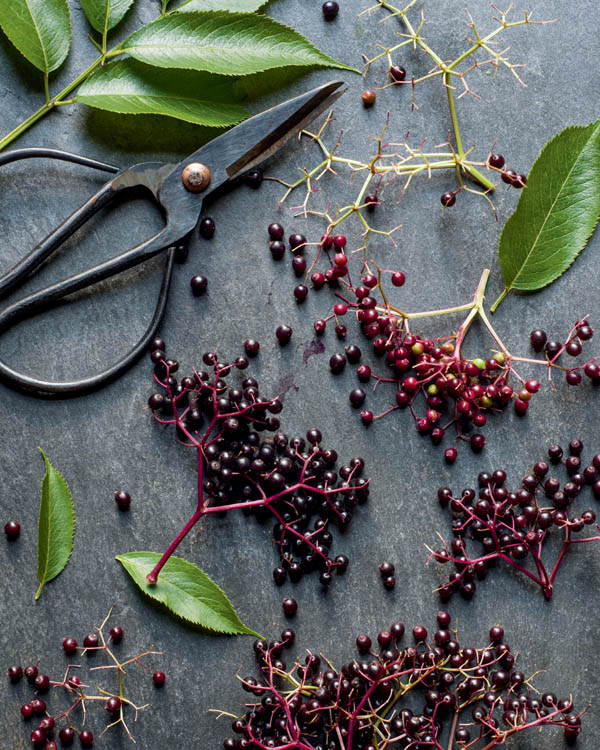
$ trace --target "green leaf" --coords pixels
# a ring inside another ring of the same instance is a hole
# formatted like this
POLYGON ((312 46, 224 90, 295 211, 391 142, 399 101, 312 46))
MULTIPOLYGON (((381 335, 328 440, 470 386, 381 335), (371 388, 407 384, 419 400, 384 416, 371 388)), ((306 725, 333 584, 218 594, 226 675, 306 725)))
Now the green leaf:
POLYGON ((267 0, 229 0, 225 9, 223 6, 223 0, 186 0, 170 12, 182 12, 216 10, 225 10, 229 12, 245 12, 249 13, 257 10, 261 7, 266 4, 267 0))
POLYGON ((498 253, 506 288, 492 307, 492 313, 511 289, 522 291, 535 291, 553 282, 566 271, 586 245, 600 216, 600 120, 585 126, 569 126, 552 138, 544 147, 535 162, 528 177, 528 184, 521 194, 516 210, 506 223, 501 234, 498 253))
POLYGON ((123 18, 132 4, 134 0, 81 0, 81 6, 91 26, 102 35, 117 25, 123 18))
POLYGON ((230 601, 222 590, 201 569, 181 558, 171 556, 162 569, 156 584, 149 584, 146 577, 156 565, 162 555, 152 552, 131 552, 116 557, 139 588, 149 597, 163 604, 177 616, 189 622, 219 633, 259 635, 241 622, 230 601))
POLYGON ((128 54, 141 61, 157 67, 202 70, 225 75, 244 75, 282 66, 304 66, 335 67, 349 70, 353 69, 330 58, 315 47, 296 31, 265 16, 212 11, 179 13, 162 17, 131 34, 122 44, 119 51, 128 54))
POLYGON ((134 114, 146 113, 164 115, 197 124, 213 127, 227 127, 244 120, 248 113, 237 102, 229 79, 193 71, 167 71, 148 66, 131 59, 115 61, 96 70, 79 89, 77 100, 92 107, 121 113, 134 114))
POLYGON ((0 26, 12 43, 30 63, 46 74, 58 68, 68 55, 71 35, 69 8, 66 0, 0 0, 0 26))
POLYGON ((46 471, 41 484, 41 498, 38 525, 38 571, 39 587, 34 599, 39 599, 45 584, 60 574, 68 562, 72 553, 75 523, 72 496, 66 481, 62 476, 52 465, 42 450, 40 449, 45 463, 46 471))

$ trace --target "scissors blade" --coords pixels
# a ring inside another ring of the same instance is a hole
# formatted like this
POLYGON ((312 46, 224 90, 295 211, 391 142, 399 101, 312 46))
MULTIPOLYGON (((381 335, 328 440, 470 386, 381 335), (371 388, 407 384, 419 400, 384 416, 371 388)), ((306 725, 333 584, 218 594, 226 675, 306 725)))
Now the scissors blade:
POLYGON ((344 83, 337 81, 331 82, 286 101, 248 119, 222 135, 214 139, 198 150, 177 166, 174 172, 180 174, 182 168, 193 162, 199 162, 211 167, 212 177, 209 191, 202 194, 203 199, 210 192, 217 189, 230 179, 257 166, 281 148, 285 143, 298 134, 314 119, 329 108, 345 91, 339 89, 344 83))

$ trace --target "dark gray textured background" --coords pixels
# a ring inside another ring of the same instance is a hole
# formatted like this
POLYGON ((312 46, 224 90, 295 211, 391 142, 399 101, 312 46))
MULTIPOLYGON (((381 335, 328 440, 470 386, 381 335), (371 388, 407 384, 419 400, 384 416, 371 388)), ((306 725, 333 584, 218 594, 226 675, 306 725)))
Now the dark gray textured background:
MULTIPOLYGON (((336 663, 352 655, 357 632, 375 633, 396 619, 432 628, 439 601, 430 593, 440 580, 440 569, 425 567, 424 543, 434 543, 436 529, 446 533, 448 520, 434 501, 438 486, 469 487, 480 470, 504 466, 515 481, 551 442, 582 438, 589 457, 598 450, 597 420, 600 395, 588 386, 538 395, 525 421, 508 414, 488 423, 488 445, 479 458, 464 449, 453 469, 442 465, 442 452, 419 438, 407 414, 395 414, 365 432, 346 400, 355 378, 351 370, 335 380, 328 374, 327 359, 342 348, 330 330, 324 337, 325 353, 302 360, 312 338, 312 320, 325 314, 330 300, 325 290, 297 308, 291 295, 295 280, 288 267, 271 262, 265 228, 273 220, 317 238, 322 230, 317 220, 293 219, 288 205, 277 209, 280 187, 267 182, 257 194, 241 186, 209 210, 219 227, 212 243, 194 239, 187 265, 176 270, 168 312, 161 331, 185 372, 198 363, 202 352, 217 345, 224 356, 238 356, 243 337, 256 336, 263 346, 252 368, 270 393, 293 381, 285 400, 284 424, 291 433, 317 425, 342 456, 363 455, 373 481, 370 504, 357 513, 349 533, 335 544, 352 557, 349 571, 323 595, 314 576, 277 590, 270 579, 275 557, 268 530, 237 515, 200 524, 179 549, 225 588, 245 621, 266 635, 276 636, 285 624, 279 603, 284 592, 298 598, 297 648, 325 651, 336 663), (393 594, 382 590, 376 564, 387 557, 398 565, 398 584, 393 594), (209 295, 197 300, 189 293, 189 278, 200 271, 209 277, 209 295), (274 328, 284 321, 295 328, 292 344, 283 351, 274 344, 274 328)), ((229 732, 229 720, 217 722, 208 709, 240 710, 244 696, 233 675, 252 666, 250 637, 220 638, 184 627, 143 600, 113 557, 127 550, 162 550, 188 517, 194 502, 195 459, 152 422, 144 407, 152 388, 150 363, 146 358, 122 379, 94 395, 70 401, 41 402, 0 387, 0 411, 4 436, 0 470, 0 520, 19 519, 23 531, 17 544, 0 543, 0 651, 4 665, 36 659, 54 675, 62 669, 61 639, 66 635, 82 636, 115 605, 115 619, 127 629, 123 651, 155 645, 166 654, 157 662, 168 675, 164 691, 154 691, 145 675, 132 676, 130 695, 154 704, 134 728, 139 749, 216 747, 229 732), (36 446, 41 446, 67 479, 74 494, 77 528, 72 562, 36 604, 36 522, 42 466, 36 446), (134 498, 129 515, 116 512, 112 491, 128 489, 134 498)), ((561 17, 556 25, 518 29, 505 36, 514 60, 525 63, 525 89, 503 70, 495 80, 477 72, 472 80, 482 99, 463 98, 458 105, 464 142, 476 144, 482 159, 495 138, 509 165, 526 173, 544 142, 568 123, 588 123, 598 115, 597 6, 590 0, 538 3, 539 18, 561 17)), ((579 707, 590 705, 579 747, 591 750, 600 746, 597 621, 600 548, 574 549, 561 572, 552 603, 504 569, 493 573, 470 604, 455 598, 451 607, 465 641, 483 644, 490 624, 505 623, 508 641, 521 652, 523 670, 548 669, 536 682, 566 695, 571 690, 579 707)), ((492 267, 489 300, 501 290, 501 277, 495 260, 498 235, 519 194, 502 186, 494 197, 501 221, 495 223, 484 200, 460 195, 456 206, 443 215, 438 195, 455 183, 451 174, 417 181, 399 207, 390 188, 379 226, 402 224, 396 249, 382 239, 372 245, 382 264, 405 270, 408 281, 396 297, 407 310, 467 301, 484 266, 492 267)), ((125 351, 145 327, 153 307, 162 261, 156 261, 82 300, 23 325, 1 338, 1 357, 33 373, 58 377, 93 373, 125 351)), ((200 130, 169 119, 124 117, 78 107, 56 111, 21 138, 17 145, 55 146, 122 165, 149 159, 176 160, 198 147, 200 130)), ((30 162, 4 167, 0 175, 1 265, 7 269, 100 184, 102 177, 70 165, 30 162)), ((416 141, 443 142, 449 125, 445 96, 437 80, 416 90, 420 109, 411 113, 408 90, 385 89, 370 112, 360 106, 361 78, 342 72, 349 89, 335 110, 344 133, 342 153, 365 156, 390 110, 390 140, 401 140, 408 129, 416 141)), ((508 346, 528 352, 527 333, 538 325, 559 338, 581 314, 597 315, 597 234, 567 276, 536 296, 507 299, 494 319, 508 346)), ((396 22, 378 23, 379 15, 356 17, 369 0, 344 0, 337 22, 325 24, 316 0, 274 0, 267 12, 299 29, 326 52, 354 65, 379 42, 393 42, 396 22)), ((152 209, 134 201, 80 231, 58 259, 26 287, 59 278, 152 233, 161 220, 152 209)), ((0 88, 3 134, 29 115, 42 101, 41 78, 2 36, 0 40, 0 88)), ((464 48, 464 0, 424 3, 429 42, 448 59, 464 48)), ((30 746, 17 710, 27 690, 0 681, 1 748, 30 746)), ((84 17, 78 2, 72 2, 73 52, 51 85, 54 92, 94 58, 84 17)), ((315 164, 315 147, 290 145, 269 168, 269 173, 292 177, 296 168, 315 164)), ((341 74, 324 70, 302 76, 288 88, 252 105, 255 110, 341 74)), ((325 180, 315 206, 350 197, 346 177, 325 180)), ((140 0, 115 36, 154 17, 157 3, 140 0)), ((550 732, 511 742, 512 748, 561 748, 562 738, 550 732)), ((430 65, 420 54, 407 52, 397 60, 418 74, 430 65)), ((470 8, 484 30, 492 26, 487 3, 475 2, 470 8)), ((127 748, 130 741, 116 732, 97 747, 127 748)), ((105 720, 101 710, 91 717, 90 727, 98 733, 105 720)), ((386 73, 382 66, 369 76, 370 85, 380 85, 386 73)), ((475 330, 471 355, 486 351, 475 330)), ((356 243, 358 225, 345 232, 356 243)))

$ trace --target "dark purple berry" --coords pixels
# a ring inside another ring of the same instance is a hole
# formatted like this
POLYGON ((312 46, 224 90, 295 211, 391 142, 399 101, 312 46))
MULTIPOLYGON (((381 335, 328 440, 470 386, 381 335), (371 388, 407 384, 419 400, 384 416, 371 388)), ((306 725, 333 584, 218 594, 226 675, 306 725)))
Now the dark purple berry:
POLYGON ((193 295, 197 297, 205 294, 207 289, 208 283, 208 279, 202 275, 198 275, 193 277, 190 281, 190 285, 193 295))
POLYGON ((205 217, 200 221, 199 230, 200 235, 205 239, 211 239, 214 235, 216 227, 215 223, 213 219, 209 217, 205 217))
POLYGON ((547 341, 547 335, 544 331, 540 329, 533 330, 530 335, 530 339, 532 347, 536 352, 541 352, 545 345, 547 341))
POLYGON ((120 643, 122 641, 124 634, 124 629, 120 626, 115 626, 110 629, 110 637, 113 643, 116 644, 120 643))
POLYGON ((94 742, 94 736, 92 732, 88 730, 83 730, 79 733, 79 737, 81 745, 85 747, 89 747, 93 746, 94 742))
POLYGON ((114 496, 119 510, 124 511, 128 511, 130 507, 131 502, 131 498, 129 494, 125 491, 115 491, 114 496))
POLYGON ((23 676, 23 668, 19 665, 13 665, 8 668, 7 673, 9 680, 13 683, 19 682, 23 676))
POLYGON ((255 357, 259 352, 260 344, 257 340, 253 339, 246 339, 243 343, 244 348, 246 353, 249 357, 255 357))
POLYGON ((68 638, 63 639, 63 649, 66 654, 71 654, 76 652, 78 645, 76 639, 71 637, 66 637, 68 638))
POLYGON ((285 254, 285 244, 283 241, 275 240, 270 243, 270 251, 273 259, 277 261, 282 259, 285 254))
POLYGON ((71 746, 73 743, 75 735, 74 729, 70 727, 66 727, 61 729, 59 733, 59 740, 63 746, 71 746))
POLYGON ((166 677, 165 672, 157 671, 153 673, 152 677, 154 685, 158 688, 163 687, 165 683, 166 677))
POLYGON ((276 330, 276 337, 280 344, 283 345, 287 344, 290 340, 293 332, 291 327, 287 325, 280 325, 276 330))
POLYGON ((406 71, 404 67, 400 66, 391 66, 389 70, 390 75, 394 83, 399 83, 404 81, 406 77, 406 71))
POLYGON ((498 169, 502 169, 505 163, 505 159, 501 154, 491 153, 488 159, 488 164, 492 167, 498 169))
POLYGON ((349 397, 350 404, 354 408, 360 408, 365 401, 366 395, 364 389, 360 388, 356 388, 350 392, 349 397))
POLYGON ((456 194, 451 192, 446 192, 441 195, 440 200, 444 207, 449 207, 455 204, 456 200, 456 194))
POLYGON ((296 600, 290 597, 285 597, 282 602, 282 606, 284 613, 288 616, 292 616, 296 614, 298 607, 296 600))
POLYGON ((332 20, 338 16, 339 10, 339 4, 334 0, 328 0, 322 4, 322 12, 325 20, 332 20))
POLYGON ((257 189, 261 186, 263 179, 262 173, 259 169, 255 169, 248 172, 244 177, 244 181, 246 185, 252 189, 257 189))
POLYGON ((19 536, 21 527, 19 523, 15 521, 10 521, 5 524, 4 529, 5 534, 8 541, 12 541, 16 540, 19 536))
POLYGON ((268 230, 269 236, 271 240, 282 240, 284 236, 284 230, 283 226, 275 222, 269 225, 268 230))

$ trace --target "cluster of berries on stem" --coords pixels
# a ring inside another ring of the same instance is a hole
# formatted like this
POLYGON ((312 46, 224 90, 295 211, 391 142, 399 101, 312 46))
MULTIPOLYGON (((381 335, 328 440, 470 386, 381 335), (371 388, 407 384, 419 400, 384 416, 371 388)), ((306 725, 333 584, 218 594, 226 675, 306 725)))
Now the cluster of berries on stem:
POLYGON ((39 725, 31 731, 30 739, 33 747, 45 750, 55 750, 58 746, 53 738, 56 734, 61 747, 70 747, 78 736, 82 748, 94 746, 94 733, 84 726, 90 707, 100 705, 105 709, 108 722, 97 739, 114 726, 122 726, 128 737, 134 741, 126 719, 129 713, 136 722, 139 712, 148 706, 137 706, 124 692, 124 678, 130 665, 136 664, 151 673, 155 687, 162 687, 165 681, 165 673, 152 671, 143 661, 146 657, 161 655, 152 648, 136 656, 128 657, 122 660, 116 656, 124 636, 124 629, 118 625, 112 626, 106 634, 110 611, 102 624, 84 638, 82 646, 72 637, 63 638, 62 648, 68 661, 64 674, 57 680, 53 680, 41 671, 39 661, 24 668, 15 664, 7 670, 9 681, 19 683, 24 676, 34 691, 29 701, 21 706, 20 715, 25 722, 39 718, 39 725), (98 686, 96 680, 99 675, 109 671, 116 672, 116 683, 111 690, 98 686), (77 655, 85 659, 86 663, 84 667, 71 661, 77 655), (104 655, 104 664, 98 666, 95 659, 104 655), (82 680, 84 668, 89 672, 88 680, 82 680), (62 701, 63 707, 56 706, 57 701, 62 701), (93 679, 94 685, 86 684, 93 679), (68 706, 64 708, 65 698, 68 706))
POLYGON ((567 740, 575 740, 581 730, 581 713, 574 712, 572 698, 559 699, 551 692, 540 694, 522 672, 515 668, 517 655, 505 641, 503 628, 497 625, 490 629, 489 642, 481 648, 466 647, 459 642, 448 613, 440 612, 437 617, 438 627, 430 639, 425 627, 417 626, 412 631, 414 645, 402 645, 405 626, 399 621, 378 634, 375 646, 368 635, 360 634, 355 641, 359 654, 337 670, 327 658, 310 653, 287 668, 283 651, 294 644, 294 631, 283 631, 281 641, 256 641, 254 647, 259 677, 240 678, 243 689, 255 698, 247 703, 245 714, 233 717, 232 730, 238 736, 224 739, 224 750, 286 750, 293 747, 303 750, 383 750, 396 747, 405 750, 452 750, 457 748, 487 750, 510 743, 510 738, 528 730, 536 731, 551 726, 561 727, 567 740))
MULTIPOLYGON (((249 363, 247 357, 239 357, 232 363, 222 363, 214 352, 202 355, 206 370, 194 370, 192 375, 177 381, 178 362, 166 358, 164 341, 157 339, 152 344, 151 355, 155 365, 155 382, 162 390, 151 395, 148 402, 157 423, 174 426, 179 442, 197 451, 197 507, 147 578, 150 583, 155 583, 162 567, 188 533, 203 516, 239 510, 261 522, 274 518, 273 539, 278 548, 280 560, 273 572, 275 583, 281 586, 288 578, 295 583, 306 573, 317 571, 322 586, 328 586, 335 573, 344 574, 349 562, 345 554, 332 555, 333 529, 346 530, 358 505, 364 503, 369 496, 369 480, 363 477, 364 461, 358 456, 336 469, 337 451, 322 446, 322 433, 317 429, 308 430, 305 437, 290 437, 280 430, 279 414, 284 406, 280 398, 262 398, 256 378, 246 376, 238 385, 228 384, 227 379, 235 369, 245 370, 249 363), (273 433, 270 439, 262 438, 264 432, 273 433)), ((246 348, 258 353, 257 342, 246 341, 246 348)))
POLYGON ((506 563, 540 587, 547 600, 552 597, 556 577, 571 546, 600 540, 600 528, 596 522, 596 512, 590 508, 576 513, 573 503, 586 486, 590 487, 595 500, 600 499, 600 454, 596 454, 589 465, 584 466, 581 457, 583 446, 581 440, 571 440, 566 457, 560 445, 550 445, 546 460, 536 461, 531 472, 524 476, 518 489, 511 491, 505 486, 507 476, 505 470, 497 469, 493 473, 481 472, 478 477, 478 491, 468 487, 456 498, 448 487, 439 488, 437 496, 439 503, 452 512, 452 541, 435 550, 429 548, 430 558, 444 564, 451 563, 454 568, 448 579, 438 590, 442 601, 447 601, 457 592, 468 600, 474 595, 477 581, 482 581, 494 566, 506 563), (553 529, 563 540, 558 554, 550 566, 543 558, 544 546, 553 535, 553 529), (562 485, 551 469, 562 465, 567 474, 567 481, 562 485), (475 547, 481 548, 479 553, 470 551, 475 547), (593 533, 584 533, 589 528, 593 533))

